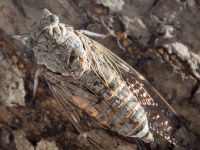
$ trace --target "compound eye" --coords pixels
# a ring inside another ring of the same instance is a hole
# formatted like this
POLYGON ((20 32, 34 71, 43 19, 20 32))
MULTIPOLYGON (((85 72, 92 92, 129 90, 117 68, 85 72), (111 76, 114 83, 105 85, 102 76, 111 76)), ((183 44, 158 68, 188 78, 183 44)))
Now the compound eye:
POLYGON ((49 21, 51 22, 55 22, 60 20, 59 19, 56 15, 50 15, 49 17, 49 21))
POLYGON ((71 55, 69 59, 69 62, 72 63, 74 61, 75 57, 76 56, 71 55))
POLYGON ((54 22, 55 20, 54 16, 52 15, 49 16, 50 20, 49 18, 50 22, 54 22))
POLYGON ((74 51, 72 51, 70 55, 69 62, 71 63, 76 59, 79 57, 77 53, 74 51))

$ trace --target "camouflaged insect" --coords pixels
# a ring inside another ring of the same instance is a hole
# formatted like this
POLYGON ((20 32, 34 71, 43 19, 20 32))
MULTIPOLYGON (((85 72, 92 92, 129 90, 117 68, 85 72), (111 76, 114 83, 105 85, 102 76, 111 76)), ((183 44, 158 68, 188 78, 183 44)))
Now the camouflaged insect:
POLYGON ((34 25, 35 27, 29 32, 26 40, 26 44, 29 50, 33 51, 37 64, 45 69, 41 72, 52 92, 68 113, 67 115, 78 129, 78 122, 73 115, 73 111, 68 111, 74 107, 79 108, 97 121, 102 125, 113 131, 115 131, 120 135, 127 137, 135 137, 140 138, 147 142, 155 141, 152 133, 158 134, 170 142, 175 143, 178 136, 176 130, 179 124, 174 111, 169 105, 151 85, 135 70, 125 62, 113 53, 97 42, 91 39, 82 32, 60 22, 58 17, 47 10, 45 10, 45 16, 37 21, 34 25))

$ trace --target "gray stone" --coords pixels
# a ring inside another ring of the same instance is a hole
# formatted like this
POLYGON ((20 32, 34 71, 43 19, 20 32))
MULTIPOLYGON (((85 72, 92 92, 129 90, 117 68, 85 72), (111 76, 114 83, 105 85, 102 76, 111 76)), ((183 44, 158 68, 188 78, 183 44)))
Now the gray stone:
POLYGON ((124 0, 96 0, 98 4, 101 4, 105 6, 110 8, 110 9, 115 11, 120 10, 121 10, 124 4, 124 0))
POLYGON ((145 44, 143 45, 147 45, 147 44, 150 39, 150 34, 148 30, 148 29, 144 23, 141 19, 141 18, 136 17, 130 18, 126 16, 123 16, 121 19, 121 20, 124 24, 126 29, 127 34, 129 35, 133 35, 139 42, 145 44))
POLYGON ((37 143, 36 150, 58 150, 58 146, 57 148, 55 141, 49 141, 42 139, 44 140, 42 140, 37 143))
POLYGON ((9 149, 16 150, 15 145, 13 138, 13 135, 11 129, 4 124, 1 123, 0 126, 0 148, 5 149, 9 149))
POLYGON ((173 38, 174 37, 173 33, 175 29, 174 28, 173 26, 169 25, 160 25, 157 29, 156 31, 160 34, 163 34, 163 37, 166 38, 173 38))
POLYGON ((1 83, 0 90, 0 101, 7 105, 7 106, 12 107, 18 105, 24 106, 25 104, 25 95, 26 93, 24 87, 24 81, 21 73, 17 67, 12 65, 10 61, 6 59, 4 59, 0 61, 0 79, 1 83))
POLYGON ((27 140, 25 132, 21 130, 17 130, 19 131, 14 131, 14 139, 16 147, 17 150, 34 150, 34 148, 32 144, 27 140))
POLYGON ((172 104, 176 104, 180 102, 189 98, 191 94, 191 89, 195 86, 196 82, 196 79, 183 73, 175 66, 171 63, 162 61, 161 57, 155 55, 155 53, 151 52, 150 53, 146 53, 146 58, 144 58, 142 62, 137 62, 138 66, 142 72, 142 73, 153 85, 156 89, 158 89, 161 94, 165 97, 168 102, 172 104))
POLYGON ((189 51, 187 46, 181 43, 177 42, 174 42, 172 43, 161 45, 167 49, 169 54, 174 54, 178 56, 181 60, 186 60, 190 59, 190 56, 189 51))

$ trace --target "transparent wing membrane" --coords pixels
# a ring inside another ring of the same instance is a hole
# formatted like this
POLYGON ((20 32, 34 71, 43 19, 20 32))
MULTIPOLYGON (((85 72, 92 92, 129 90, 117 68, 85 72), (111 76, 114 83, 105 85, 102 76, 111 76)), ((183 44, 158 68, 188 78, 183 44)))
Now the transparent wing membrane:
MULTIPOLYGON (((97 74, 102 77, 106 81, 105 75, 100 71, 104 69, 103 67, 108 67, 113 68, 117 74, 121 76, 126 83, 137 98, 139 102, 144 108, 146 112, 148 118, 149 124, 150 129, 171 143, 178 145, 181 140, 182 136, 179 132, 180 127, 181 128, 182 124, 177 116, 176 112, 158 92, 151 85, 144 77, 124 61, 112 52, 97 42, 82 34, 81 37, 82 41, 86 48, 90 50, 94 63, 96 66, 97 74), (98 65, 102 61, 106 61, 103 66, 98 65), (105 57, 102 60, 101 57, 105 57)), ((184 131, 185 137, 187 137, 187 132, 183 129, 184 131)))

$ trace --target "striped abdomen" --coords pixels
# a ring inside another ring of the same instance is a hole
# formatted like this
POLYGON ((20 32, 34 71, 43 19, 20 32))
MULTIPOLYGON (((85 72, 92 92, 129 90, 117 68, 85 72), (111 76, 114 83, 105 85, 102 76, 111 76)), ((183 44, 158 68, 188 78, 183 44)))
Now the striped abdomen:
POLYGON ((107 79, 105 84, 93 71, 89 71, 84 74, 80 79, 92 92, 97 94, 99 98, 95 99, 91 104, 84 109, 89 115, 95 118, 102 124, 113 130, 126 137, 137 137, 142 138, 150 141, 154 138, 150 136, 148 121, 145 112, 143 108, 139 103, 135 95, 129 88, 126 82, 110 68, 106 68, 104 74, 106 79, 107 79))

